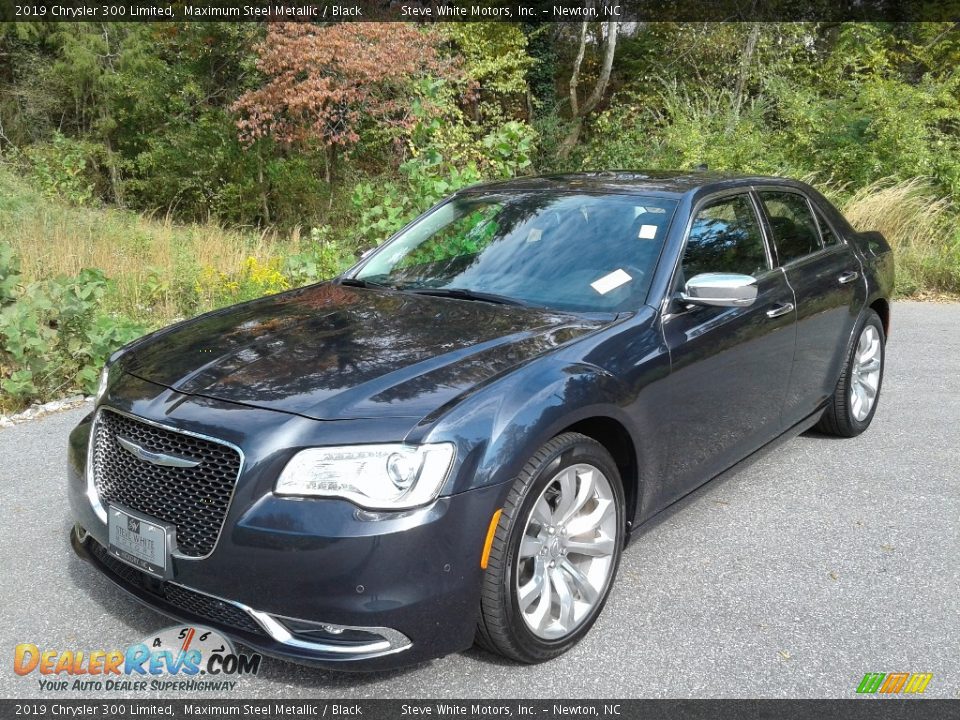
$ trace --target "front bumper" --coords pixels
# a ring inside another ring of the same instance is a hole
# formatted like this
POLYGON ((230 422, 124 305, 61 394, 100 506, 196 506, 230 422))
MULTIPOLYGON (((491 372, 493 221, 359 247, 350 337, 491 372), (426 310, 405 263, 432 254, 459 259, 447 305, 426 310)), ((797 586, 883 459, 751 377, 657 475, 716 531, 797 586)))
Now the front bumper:
POLYGON ((70 535, 75 552, 134 598, 171 617, 208 626, 266 655, 337 669, 378 670, 412 664, 468 648, 473 643, 482 574, 480 558, 490 517, 503 500, 504 486, 485 487, 440 499, 428 507, 397 513, 371 513, 339 500, 305 500, 245 491, 264 484, 255 477, 256 465, 240 480, 216 548, 207 558, 172 558, 172 579, 162 582, 106 554, 107 527, 90 503, 85 475, 86 451, 91 424, 86 419, 72 433, 68 467, 70 504, 77 525, 70 535))

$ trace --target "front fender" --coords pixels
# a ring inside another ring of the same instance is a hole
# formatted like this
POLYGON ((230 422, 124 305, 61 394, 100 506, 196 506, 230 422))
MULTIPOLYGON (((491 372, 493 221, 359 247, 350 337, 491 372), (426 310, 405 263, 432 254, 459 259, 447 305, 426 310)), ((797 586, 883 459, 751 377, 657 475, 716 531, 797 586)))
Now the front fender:
POLYGON ((443 494, 456 494, 480 487, 505 483, 517 476, 525 462, 548 440, 570 425, 587 418, 607 417, 618 421, 634 436, 631 418, 617 405, 617 400, 628 396, 626 389, 618 379, 603 369, 586 363, 565 363, 556 357, 547 362, 535 363, 475 395, 449 412, 424 434, 430 442, 451 441, 457 444, 459 453, 458 471, 448 481, 443 494))

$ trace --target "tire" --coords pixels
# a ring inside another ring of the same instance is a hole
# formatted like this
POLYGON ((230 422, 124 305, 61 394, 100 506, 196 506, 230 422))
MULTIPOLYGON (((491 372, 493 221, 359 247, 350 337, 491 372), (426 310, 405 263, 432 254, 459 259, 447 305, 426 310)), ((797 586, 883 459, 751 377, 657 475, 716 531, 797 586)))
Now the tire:
POLYGON ((520 663, 539 663, 553 658, 569 650, 588 632, 604 606, 618 568, 625 535, 624 491, 616 464, 603 445, 579 433, 564 433, 545 443, 526 464, 512 485, 497 526, 481 588, 480 614, 475 641, 484 648, 520 663))
POLYGON ((885 336, 882 323, 876 312, 867 309, 856 329, 855 338, 850 349, 835 391, 815 429, 828 434, 848 438, 857 436, 869 427, 878 406, 885 364, 885 336), (875 373, 866 371, 870 366, 863 361, 870 356, 879 363, 875 373), (874 393, 868 407, 864 408, 864 398, 868 398, 871 387, 874 393))

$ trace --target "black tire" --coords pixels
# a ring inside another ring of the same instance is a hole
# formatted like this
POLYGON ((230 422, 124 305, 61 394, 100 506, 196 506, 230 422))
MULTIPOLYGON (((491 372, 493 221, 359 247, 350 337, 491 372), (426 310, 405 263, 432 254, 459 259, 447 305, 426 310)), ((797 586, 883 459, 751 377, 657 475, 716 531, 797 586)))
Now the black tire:
POLYGON ((556 657, 573 647, 589 630, 603 609, 617 572, 625 536, 624 494, 621 480, 615 461, 600 443, 579 433, 564 433, 547 442, 526 464, 514 482, 500 516, 481 589, 481 604, 476 639, 477 644, 485 649, 521 663, 539 663, 556 657), (520 544, 534 505, 562 470, 578 463, 592 464, 605 475, 612 491, 616 515, 616 534, 613 545, 612 560, 604 589, 593 607, 572 632, 561 638, 548 640, 535 635, 521 616, 515 588, 520 564, 520 544))
POLYGON ((885 344, 886 340, 882 321, 876 312, 868 309, 863 315, 858 324, 836 389, 815 429, 827 434, 848 438, 857 436, 868 428, 874 416, 879 402, 885 364, 885 344), (880 340, 880 373, 873 403, 865 417, 858 420, 853 410, 851 400, 851 386, 854 381, 854 366, 859 340, 868 327, 872 327, 878 332, 880 340))

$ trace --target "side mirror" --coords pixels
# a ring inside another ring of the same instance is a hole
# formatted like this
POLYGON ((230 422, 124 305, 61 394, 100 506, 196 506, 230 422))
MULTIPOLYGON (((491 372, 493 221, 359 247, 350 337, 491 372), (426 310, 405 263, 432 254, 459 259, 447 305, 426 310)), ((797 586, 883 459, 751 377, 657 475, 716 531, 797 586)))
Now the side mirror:
POLYGON ((683 301, 697 305, 728 307, 744 307, 752 305, 756 298, 758 289, 756 279, 749 275, 726 273, 703 273, 695 276, 689 280, 680 296, 683 301))

